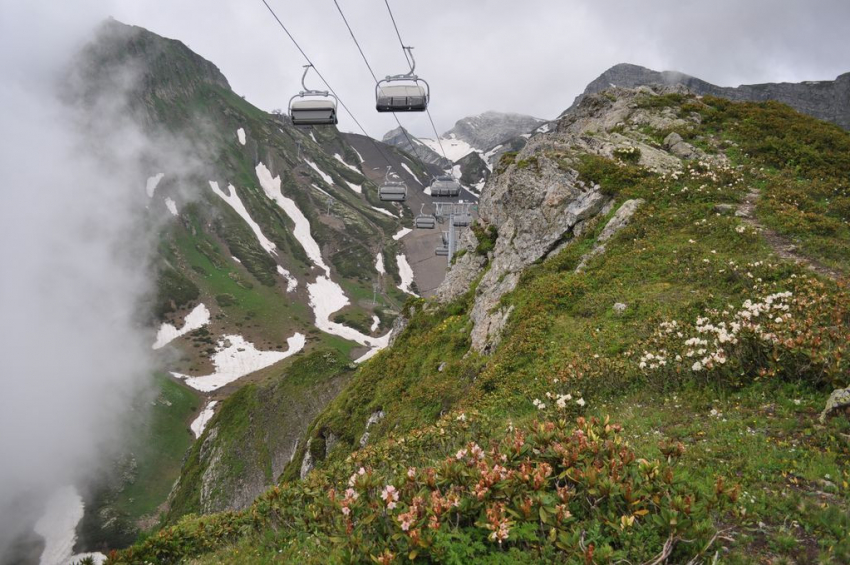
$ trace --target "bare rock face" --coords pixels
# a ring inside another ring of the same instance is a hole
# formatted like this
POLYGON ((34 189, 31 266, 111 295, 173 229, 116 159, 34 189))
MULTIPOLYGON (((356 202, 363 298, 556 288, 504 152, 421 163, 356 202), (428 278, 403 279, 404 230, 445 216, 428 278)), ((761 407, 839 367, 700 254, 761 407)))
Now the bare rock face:
MULTIPOLYGON (((639 149, 639 165, 663 174, 683 169, 683 159, 724 160, 721 156, 708 156, 684 141, 680 135, 669 136, 663 147, 643 132, 647 126, 659 130, 677 129, 685 131, 699 121, 698 115, 682 118, 670 108, 645 107, 638 103, 640 98, 675 93, 688 94, 682 85, 631 89, 613 88, 602 94, 588 94, 578 107, 561 119, 553 130, 533 136, 511 162, 500 164, 484 189, 479 204, 479 221, 485 226, 496 226, 499 234, 493 250, 486 259, 475 253, 477 242, 472 232, 466 232, 458 248, 467 251, 454 264, 435 296, 439 301, 447 302, 462 296, 480 276, 470 314, 472 320, 471 345, 476 352, 488 353, 497 345, 512 312, 500 305, 502 297, 514 290, 525 268, 560 251, 612 209, 613 201, 602 193, 599 186, 588 186, 572 167, 578 155, 585 153, 615 159, 622 149, 639 149)), ((627 224, 643 201, 636 199, 623 203, 602 231, 596 245, 579 266, 580 271, 591 257, 604 253, 605 243, 627 224)))
POLYGON ((832 81, 807 81, 799 83, 770 83, 732 87, 721 87, 683 73, 672 71, 659 72, 636 65, 628 64, 619 64, 609 69, 588 85, 583 93, 577 97, 573 104, 565 113, 575 110, 587 96, 615 87, 632 88, 651 85, 682 85, 695 94, 717 96, 739 101, 764 101, 773 100, 787 104, 798 111, 836 124, 845 129, 850 129, 850 73, 844 73, 832 81))

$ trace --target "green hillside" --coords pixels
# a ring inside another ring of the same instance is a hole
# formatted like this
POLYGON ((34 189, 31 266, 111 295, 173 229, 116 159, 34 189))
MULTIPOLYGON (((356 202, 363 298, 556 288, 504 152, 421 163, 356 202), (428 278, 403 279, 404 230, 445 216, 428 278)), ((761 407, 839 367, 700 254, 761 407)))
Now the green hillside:
MULTIPOLYGON (((850 561, 850 423, 841 411, 818 421, 831 391, 850 385, 850 295, 844 282, 850 269, 850 134, 775 103, 749 104, 684 94, 614 90, 587 97, 578 109, 604 125, 577 132, 568 115, 543 143, 530 142, 518 155, 506 154, 484 191, 500 183, 559 170, 613 198, 614 205, 594 217, 559 251, 525 269, 516 288, 497 304, 510 312, 499 343, 488 356, 470 350, 471 311, 481 292, 476 283, 451 303, 410 299, 403 309, 407 324, 392 346, 358 369, 312 425, 281 482, 244 511, 184 517, 110 559, 110 563, 330 562, 563 563, 838 563, 850 561), (601 235, 624 202, 643 199, 630 221, 597 249, 601 235), (303 480, 297 480, 307 450, 317 467, 303 480), (630 107, 631 119, 605 119, 618 107, 630 107), (647 167, 650 158, 678 163, 674 169, 647 167), (369 427, 368 444, 360 448, 370 415, 385 414, 369 427), (676 154, 686 150, 698 156, 682 160, 676 154)), ((494 262, 492 230, 481 225, 478 245, 461 252, 494 262)), ((229 425, 242 430, 244 419, 229 425)))

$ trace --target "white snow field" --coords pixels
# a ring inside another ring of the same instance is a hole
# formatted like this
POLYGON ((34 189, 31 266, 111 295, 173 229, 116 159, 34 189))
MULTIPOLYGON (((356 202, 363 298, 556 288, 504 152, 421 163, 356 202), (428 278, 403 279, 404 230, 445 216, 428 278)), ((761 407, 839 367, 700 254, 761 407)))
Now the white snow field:
POLYGON ((415 181, 421 185, 423 184, 418 178, 414 172, 410 169, 406 163, 402 162, 401 165, 414 179, 415 181))
POLYGON ((210 401, 190 425, 190 427, 196 439, 201 436, 207 424, 212 418, 215 411, 214 409, 217 404, 217 401, 210 401))
POLYGON ((159 173, 156 175, 148 178, 146 184, 146 192, 149 198, 153 198, 156 189, 158 185, 164 176, 164 173, 159 173))
POLYGON ((245 132, 243 128, 238 128, 237 133, 238 139, 241 145, 246 145, 246 136, 245 132))
POLYGON ((334 185, 332 177, 328 174, 324 172, 313 162, 307 159, 304 159, 307 164, 320 175, 325 182, 330 186, 334 185))
POLYGON ((386 274, 383 255, 381 252, 376 255, 376 260, 375 267, 377 272, 382 275, 386 274))
POLYGON ((202 392, 212 392, 242 377, 270 366, 291 356, 303 349, 306 342, 305 336, 300 333, 296 333, 287 339, 288 351, 260 351, 252 344, 239 335, 226 335, 219 339, 216 352, 212 357, 215 372, 209 375, 194 377, 174 372, 170 373, 176 378, 185 380, 187 385, 202 392))
POLYGON ((446 138, 440 138, 439 141, 433 139, 423 138, 419 140, 442 157, 443 151, 445 149, 445 157, 452 162, 456 161, 475 151, 473 147, 464 141, 459 139, 454 138, 452 133, 452 137, 446 138))
POLYGON ((176 217, 179 215, 177 207, 175 201, 169 197, 165 197, 165 204, 168 210, 172 215, 176 217))
POLYGON ((76 528, 84 513, 84 502, 74 486, 66 486, 55 491, 48 500, 46 509, 34 526, 34 531, 45 539, 45 545, 40 558, 40 565, 69 565, 90 556, 97 565, 103 564, 107 557, 101 553, 79 554, 74 556, 73 549, 77 539, 76 528))
POLYGON ((401 240, 403 237, 412 232, 412 229, 408 228, 402 228, 400 231, 395 234, 392 238, 397 241, 401 240))
POLYGON ((320 247, 311 234, 309 221, 298 208, 294 201, 283 196, 280 189, 281 182, 280 177, 272 177, 271 172, 263 163, 259 163, 255 169, 262 188, 267 196, 282 208, 295 224, 294 235, 304 249, 309 259, 317 266, 324 270, 326 274, 330 276, 330 270, 323 260, 320 247))
POLYGON ((298 283, 297 279, 288 271, 281 266, 279 264, 277 267, 277 271, 287 282, 287 293, 294 291, 297 287, 298 283))
POLYGON ((399 253, 396 257, 398 266, 401 283, 398 287, 401 290, 406 293, 415 296, 419 296, 410 289, 414 279, 414 273, 405 255, 399 253))
POLYGON ((377 211, 393 218, 399 218, 394 214, 385 209, 373 206, 369 206, 374 210, 377 211))
POLYGON ((337 154, 334 155, 334 156, 336 160, 354 172, 358 174, 362 174, 362 172, 357 168, 349 164, 345 161, 341 155, 337 154))
POLYGON ((376 338, 363 334, 354 329, 330 320, 330 316, 350 303, 342 288, 328 277, 320 276, 314 283, 308 284, 309 302, 316 318, 316 326, 323 331, 366 346, 379 349, 385 347, 388 342, 389 334, 376 338))
POLYGON ((156 350, 163 347, 175 339, 190 332, 198 329, 208 324, 211 317, 210 312, 204 304, 200 302, 185 318, 183 327, 178 330, 174 325, 166 323, 162 324, 157 334, 155 343, 152 345, 152 349, 156 350))
POLYGON ((232 184, 228 186, 230 194, 225 194, 219 187, 217 182, 209 181, 210 186, 215 193, 226 202, 242 217, 252 230, 256 236, 261 246, 271 255, 277 255, 277 250, 275 244, 268 239, 262 232, 260 227, 250 216, 247 210, 238 195, 235 188, 232 184))

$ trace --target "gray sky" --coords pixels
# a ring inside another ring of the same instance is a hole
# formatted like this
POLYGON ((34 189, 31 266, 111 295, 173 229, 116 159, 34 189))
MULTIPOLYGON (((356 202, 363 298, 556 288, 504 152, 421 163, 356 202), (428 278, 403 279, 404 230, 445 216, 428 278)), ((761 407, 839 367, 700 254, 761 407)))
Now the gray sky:
MULTIPOLYGON (((632 0, 465 0, 390 0, 405 42, 415 47, 419 72, 433 87, 432 113, 441 134, 462 117, 491 109, 526 113, 545 118, 555 117, 601 72, 618 62, 629 62, 660 70, 679 70, 721 85, 761 82, 830 79, 850 70, 850 2, 844 0, 655 0, 639 2, 632 0)), ((146 0, 113 0, 113 17, 181 40, 220 67, 237 91, 265 110, 283 106, 299 87, 302 59, 259 0, 146 0)), ((394 126, 393 117, 374 113, 372 80, 331 0, 267 0, 371 135, 379 137, 394 126)), ((378 77, 404 71, 405 63, 382 0, 339 0, 378 77)), ((419 135, 426 135, 430 127, 422 115, 401 116, 402 123, 419 135)), ((344 115, 340 127, 351 130, 356 126, 344 115)))

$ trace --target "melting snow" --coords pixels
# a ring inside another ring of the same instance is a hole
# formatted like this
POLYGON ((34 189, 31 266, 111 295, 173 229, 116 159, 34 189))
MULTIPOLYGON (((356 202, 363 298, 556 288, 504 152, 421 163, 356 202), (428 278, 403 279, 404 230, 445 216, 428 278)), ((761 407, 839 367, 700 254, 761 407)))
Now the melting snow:
POLYGON ((396 257, 399 270, 399 274, 401 279, 401 284, 397 287, 404 292, 412 295, 417 296, 411 289, 410 287, 413 282, 414 276, 413 270, 409 264, 405 255, 399 253, 396 257))
POLYGON ((361 154, 352 146, 351 145, 351 149, 356 153, 359 160, 361 164, 364 162, 364 159, 363 159, 361 154))
POLYGON ((546 133, 549 131, 550 127, 549 123, 546 123, 538 128, 536 131, 538 133, 546 133))
POLYGON ((178 210, 175 201, 169 197, 165 198, 165 204, 169 212, 174 216, 178 216, 178 210))
POLYGON ((318 144, 318 143, 314 135, 313 131, 310 131, 309 135, 313 142, 318 144))
POLYGON ((208 324, 210 320, 210 312, 202 302, 192 310, 185 318, 184 324, 182 328, 178 330, 175 326, 167 323, 162 324, 157 334, 156 341, 151 348, 156 350, 161 348, 175 339, 190 332, 198 329, 208 324))
POLYGON ((379 328, 380 324, 380 319, 378 316, 374 315, 372 317, 373 322, 370 328, 370 332, 374 332, 379 328))
POLYGON ((387 215, 394 218, 398 217, 385 209, 373 206, 370 206, 372 209, 379 212, 387 215))
POLYGON ((281 266, 279 264, 277 267, 277 272, 287 280, 287 288, 286 290, 288 293, 293 291, 297 288, 298 282, 296 278, 288 271, 281 266))
POLYGON ((397 241, 401 240, 402 238, 412 231, 412 229, 406 228, 402 228, 400 231, 393 236, 393 239, 397 241))
POLYGON ((451 176, 456 179, 460 179, 462 175, 461 166, 459 165, 454 165, 452 168, 451 176))
POLYGON ((217 345, 217 350, 212 359, 215 370, 213 374, 197 377, 193 377, 172 372, 173 376, 180 379, 185 379, 186 384, 191 387, 203 392, 210 392, 222 387, 242 377, 270 366, 299 352, 304 346, 306 342, 305 336, 300 333, 296 333, 291 337, 287 339, 288 351, 258 351, 253 344, 246 341, 241 335, 227 335, 221 338, 217 345))
POLYGON ((77 540, 76 528, 84 513, 84 505, 81 497, 74 486, 66 486, 55 491, 49 499, 44 513, 35 524, 34 531, 45 539, 45 545, 40 558, 40 565, 65 565, 90 556, 98 564, 105 562, 106 556, 100 553, 73 555, 73 548, 77 540))
POLYGON ((148 178, 146 184, 146 192, 149 198, 152 198, 158 185, 164 176, 164 173, 159 173, 156 175, 148 178))
POLYGON ((241 145, 246 145, 246 136, 245 132, 243 128, 238 128, 237 133, 238 139, 241 145))
POLYGON ((236 262, 241 264, 242 262, 237 257, 233 256, 232 255, 232 259, 236 262))
POLYGON ((531 134, 529 133, 524 133, 526 134, 521 134, 521 138, 522 137, 526 139, 527 139, 531 137, 531 134))
POLYGON ((379 349, 384 347, 388 344, 389 334, 378 338, 365 335, 354 329, 330 320, 331 315, 350 303, 342 288, 328 277, 320 276, 314 283, 308 284, 309 302, 316 318, 316 326, 323 331, 363 345, 379 349))
POLYGON ((383 255, 382 253, 377 253, 375 267, 378 273, 382 275, 386 274, 383 255))
POLYGON ((266 195, 280 206, 295 224, 294 235, 304 249, 310 260, 317 266, 324 270, 326 274, 330 275, 330 270, 323 260, 320 247, 311 234, 309 221, 298 208, 294 201, 283 196, 280 190, 280 177, 272 177, 270 171, 262 162, 256 166, 256 172, 261 185, 266 195))
POLYGON ((362 174, 360 170, 352 166, 345 161, 341 155, 337 154, 334 155, 334 156, 336 160, 337 160, 346 167, 354 172, 358 174, 362 174))
POLYGON ((442 151, 445 150, 445 154, 446 158, 453 162, 458 160, 475 151, 475 148, 462 140, 451 138, 441 138, 439 142, 435 140, 426 138, 420 138, 423 143, 439 155, 443 155, 442 151), (442 141, 442 150, 440 143, 442 141))
POLYGON ((277 255, 277 250, 275 244, 265 237, 257 223, 253 221, 244 205, 238 195, 233 185, 228 185, 230 195, 225 194, 219 187, 216 182, 210 181, 209 183, 213 191, 233 208, 246 222, 255 234, 261 246, 269 253, 273 255, 277 255))
POLYGON ((305 158, 305 162, 313 169, 317 172, 328 185, 333 186, 333 178, 329 175, 321 170, 316 164, 309 160, 305 158))
POLYGON ((362 194, 362 185, 358 185, 350 182, 346 180, 346 184, 355 192, 359 194, 362 194))
POLYGON ((414 173, 408 166, 406 163, 402 162, 401 167, 405 169, 413 178, 415 181, 421 185, 423 184, 417 177, 414 173))
POLYGON ((311 184, 312 188, 313 188, 317 190, 323 194, 331 198, 333 198, 333 196, 324 190, 319 187, 314 183, 311 184))
POLYGON ((190 425, 190 427, 196 439, 201 436, 207 424, 214 415, 214 408, 218 401, 210 401, 190 425))

